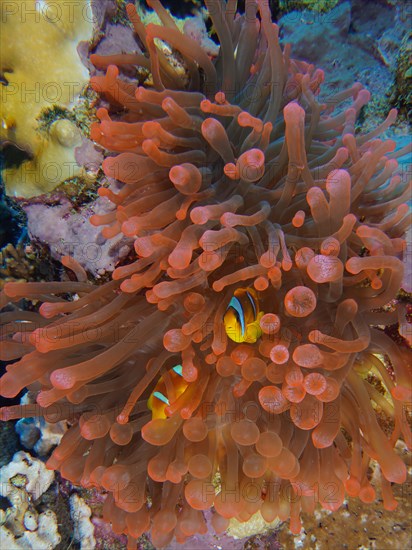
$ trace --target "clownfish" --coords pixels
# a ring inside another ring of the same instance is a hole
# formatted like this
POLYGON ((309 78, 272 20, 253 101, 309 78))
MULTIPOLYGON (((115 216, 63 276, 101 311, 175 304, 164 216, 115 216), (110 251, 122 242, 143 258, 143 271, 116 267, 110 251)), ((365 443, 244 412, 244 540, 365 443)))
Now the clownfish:
POLYGON ((232 340, 238 343, 255 343, 262 333, 259 322, 264 313, 259 311, 259 303, 257 295, 254 289, 249 287, 237 289, 230 301, 223 318, 224 325, 227 336, 232 340))
POLYGON ((147 403, 148 407, 152 412, 152 419, 166 419, 167 417, 165 410, 167 406, 174 403, 184 392, 187 388, 189 384, 184 379, 182 375, 182 365, 177 365, 160 377, 153 391, 150 395, 147 403))

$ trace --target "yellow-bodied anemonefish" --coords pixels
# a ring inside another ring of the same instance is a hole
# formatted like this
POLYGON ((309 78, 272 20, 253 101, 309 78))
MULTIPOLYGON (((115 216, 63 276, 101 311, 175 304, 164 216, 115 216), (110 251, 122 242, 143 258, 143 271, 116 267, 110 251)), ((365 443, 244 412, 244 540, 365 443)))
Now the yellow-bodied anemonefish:
POLYGON ((230 301, 223 318, 225 330, 228 337, 232 340, 238 343, 255 343, 262 334, 259 322, 264 313, 259 311, 259 303, 256 291, 250 287, 237 289, 230 301))
POLYGON ((189 384, 182 376, 182 365, 176 365, 160 377, 155 387, 148 400, 148 407, 152 412, 152 419, 165 419, 167 416, 165 411, 166 407, 174 403, 185 391, 189 384))

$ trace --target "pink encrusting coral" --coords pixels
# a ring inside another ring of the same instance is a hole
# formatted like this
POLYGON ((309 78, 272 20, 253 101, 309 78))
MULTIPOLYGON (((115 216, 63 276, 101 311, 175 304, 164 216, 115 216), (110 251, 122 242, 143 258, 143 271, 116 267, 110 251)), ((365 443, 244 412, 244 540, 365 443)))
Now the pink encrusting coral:
POLYGON ((120 234, 134 238, 135 262, 115 268, 112 281, 98 287, 87 282, 84 271, 74 262, 64 261, 78 276, 78 282, 6 283, 1 305, 25 298, 43 302, 38 313, 8 309, 4 315, 2 359, 16 359, 1 380, 1 395, 12 398, 25 386, 37 392, 37 406, 9 406, 1 410, 3 420, 33 415, 71 419, 71 426, 46 464, 72 482, 109 491, 103 514, 116 533, 127 533, 131 549, 142 532, 149 531, 156 547, 164 547, 174 537, 180 542, 206 529, 202 511, 212 508, 215 531, 225 530, 231 517, 246 522, 258 509, 266 521, 289 519, 292 532, 300 532, 300 511, 312 512, 318 504, 334 512, 348 494, 369 503, 376 498, 367 471, 372 459, 381 466, 384 508, 396 508, 390 485, 406 481, 406 466, 393 448, 400 436, 410 445, 411 435, 404 410, 412 395, 407 351, 397 346, 379 327, 397 322, 397 312, 381 309, 398 293, 403 275, 404 234, 410 220, 406 203, 411 188, 398 177, 395 142, 378 137, 396 120, 395 110, 377 129, 367 134, 355 133, 355 123, 370 94, 358 82, 322 104, 316 99, 325 74, 308 63, 292 59, 288 48, 281 50, 267 2, 247 0, 245 15, 234 13, 235 2, 205 1, 220 42, 220 55, 213 61, 195 41, 181 33, 158 1, 150 0, 163 25, 143 25, 132 4, 127 11, 146 54, 92 56, 92 62, 107 73, 92 79, 92 86, 108 100, 111 109, 101 108, 91 134, 109 153, 102 165, 106 175, 125 184, 117 194, 106 188, 99 189, 118 209, 91 219, 107 239, 120 234), (229 338, 224 319, 236 289, 249 288, 260 310, 241 343, 229 338), (153 88, 135 87, 121 78, 119 67, 136 64, 151 70, 153 88), (146 402, 161 378, 169 393, 164 418, 153 418, 146 402), (169 371, 177 364, 188 387, 176 398, 169 371), (178 55, 185 72, 170 63, 159 41, 165 41, 178 55), (370 370, 381 383, 382 392, 366 378, 370 370), (377 407, 387 419, 385 432, 377 421, 377 407))

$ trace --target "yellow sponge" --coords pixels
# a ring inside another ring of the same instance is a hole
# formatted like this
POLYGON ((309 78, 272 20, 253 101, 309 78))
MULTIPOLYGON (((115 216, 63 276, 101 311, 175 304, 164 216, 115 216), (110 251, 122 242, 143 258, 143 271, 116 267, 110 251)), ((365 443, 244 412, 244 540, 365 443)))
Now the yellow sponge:
POLYGON ((50 191, 66 179, 80 174, 81 170, 75 162, 74 147, 80 143, 81 137, 76 125, 67 119, 54 122, 46 132, 39 132, 37 120, 42 110, 56 105, 71 106, 89 79, 88 71, 81 62, 76 48, 80 40, 91 40, 93 33, 93 22, 90 0, 66 0, 62 2, 50 2, 46 0, 16 0, 12 2, 0 0, 2 12, 0 37, 1 69, 6 85, 1 86, 1 120, 0 137, 2 141, 10 141, 29 153, 33 159, 23 163, 19 168, 8 168, 4 174, 6 192, 11 195, 27 197, 50 191))

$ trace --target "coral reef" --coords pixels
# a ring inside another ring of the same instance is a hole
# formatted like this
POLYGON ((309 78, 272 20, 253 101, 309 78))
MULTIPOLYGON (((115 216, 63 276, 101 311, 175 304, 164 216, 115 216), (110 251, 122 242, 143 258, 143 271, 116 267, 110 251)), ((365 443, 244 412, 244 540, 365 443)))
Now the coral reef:
POLYGON ((15 247, 11 244, 7 244, 4 248, 0 250, 0 273, 2 277, 0 281, 0 288, 2 288, 6 282, 21 280, 26 281, 35 280, 35 275, 36 269, 34 264, 26 257, 26 246, 22 244, 15 247))
MULTIPOLYGON (((67 430, 67 422, 63 421, 54 423, 46 422, 44 418, 26 418, 19 420, 16 424, 16 431, 19 436, 21 444, 28 449, 33 449, 37 455, 42 456, 48 455, 53 447, 59 444, 64 434, 67 430)), ((27 392, 21 400, 21 404, 27 404, 35 402, 27 392)))
POLYGON ((395 88, 392 97, 393 104, 405 114, 410 122, 412 115, 412 89, 411 85, 412 81, 412 33, 408 33, 403 39, 398 52, 396 67, 396 77, 395 88))
MULTIPOLYGON (((410 24, 407 9, 400 4, 392 6, 382 0, 377 8, 375 3, 366 3, 362 0, 343 1, 327 13, 317 13, 308 9, 301 11, 290 11, 292 4, 288 5, 287 13, 279 19, 280 35, 283 44, 291 43, 294 54, 300 58, 322 67, 328 74, 328 78, 322 86, 318 101, 328 103, 339 88, 349 86, 355 80, 361 81, 373 94, 371 99, 361 112, 361 120, 363 131, 372 129, 378 117, 385 116, 391 105, 399 107, 391 96, 391 89, 396 77, 395 70, 402 40, 409 31, 410 24), (388 27, 387 20, 393 20, 394 24, 388 27)), ((408 134, 408 129, 403 130, 408 134)))
POLYGON ((83 173, 75 161, 74 148, 81 143, 81 133, 74 122, 66 118, 55 120, 45 132, 39 132, 37 118, 43 116, 42 111, 56 105, 67 107, 73 102, 87 83, 89 76, 75 50, 79 41, 91 39, 93 34, 93 19, 89 0, 69 1, 62 3, 19 0, 12 3, 2 2, 2 14, 0 48, 2 53, 1 70, 6 85, 2 87, 2 122, 0 130, 0 138, 3 143, 11 143, 25 151, 27 160, 17 167, 8 166, 3 173, 8 195, 29 197, 50 191, 67 178, 83 173))
MULTIPOLYGON (((93 515, 92 521, 94 526, 97 550, 125 550, 127 543, 127 538, 123 535, 115 534, 112 530, 110 525, 102 519, 100 513, 100 516, 93 515)), ((147 547, 140 543, 144 542, 141 540, 139 545, 142 550, 155 550, 150 543, 150 541, 147 547)))
POLYGON ((278 518, 269 523, 264 520, 259 510, 249 518, 247 522, 240 521, 235 518, 231 519, 227 530, 227 534, 237 539, 249 538, 250 536, 262 533, 266 533, 270 530, 274 529, 279 525, 280 521, 278 518))
POLYGON ((58 272, 57 265, 50 256, 49 251, 45 246, 38 243, 25 244, 21 242, 15 246, 9 244, 0 250, 0 290, 7 282, 18 281, 43 281, 55 279, 58 272))
POLYGON ((54 473, 47 469, 41 460, 31 457, 29 454, 22 451, 15 454, 12 461, 0 469, 1 491, 1 495, 8 498, 13 492, 15 487, 21 487, 13 481, 16 476, 22 476, 24 482, 21 486, 30 495, 33 500, 37 500, 50 486, 54 479, 54 473))
POLYGON ((12 458, 16 451, 18 443, 18 438, 14 428, 15 428, 15 422, 5 422, 0 424, 0 446, 1 450, 0 459, 0 468, 9 462, 12 458))
POLYGON ((42 496, 40 502, 36 506, 39 511, 53 510, 58 520, 58 527, 61 540, 55 550, 65 550, 71 548, 75 548, 76 544, 73 537, 74 530, 73 519, 71 516, 70 503, 70 496, 74 493, 74 489, 68 481, 62 479, 59 474, 55 471, 55 481, 42 496))
MULTIPOLYGON (((0 187, 0 219, 1 223, 0 228, 0 247, 3 251, 9 246, 17 245, 24 237, 25 232, 24 228, 25 224, 25 218, 20 208, 19 208, 7 197, 3 193, 3 189, 0 187)), ((3 262, 0 258, 0 264, 3 262)))
POLYGON ((80 543, 80 550, 93 550, 96 546, 96 541, 94 535, 94 526, 90 519, 91 513, 91 509, 78 494, 74 493, 70 498, 70 506, 72 521, 73 519, 74 530, 73 534, 74 540, 80 543))
POLYGON ((47 422, 42 418, 29 418, 27 419, 22 419, 16 423, 16 431, 19 436, 21 444, 28 449, 32 449, 40 456, 46 456, 54 446, 58 445, 67 428, 67 422, 58 422, 54 424, 47 422))
POLYGON ((10 463, 0 468, 0 495, 8 499, 12 506, 5 510, 1 510, 0 523, 0 547, 10 549, 35 550, 50 550, 56 547, 60 541, 56 515, 52 510, 47 510, 39 514, 35 507, 35 503, 50 486, 54 479, 54 473, 47 470, 43 462, 24 452, 17 452, 10 463))
POLYGON ((48 246, 52 258, 60 261, 63 256, 70 255, 87 271, 95 277, 101 277, 107 272, 112 272, 120 260, 128 255, 133 245, 133 240, 122 235, 110 240, 103 239, 101 235, 101 229, 90 224, 90 216, 101 215, 109 215, 114 206, 104 197, 99 197, 94 201, 84 204, 80 208, 75 209, 72 202, 65 196, 61 195, 49 203, 42 201, 33 201, 23 207, 27 216, 28 232, 31 238, 48 246))
MULTIPOLYGON (((13 550, 51 550, 57 546, 60 540, 58 529, 56 516, 53 511, 49 510, 42 513, 34 520, 34 515, 30 512, 26 512, 24 519, 24 526, 26 530, 20 536, 14 535, 13 530, 6 527, 8 523, 7 518, 7 510, 5 515, 0 521, 6 523, 0 525, 0 543, 2 548, 13 550)), ((2 516, 4 511, 0 511, 2 516)), ((22 505, 19 501, 19 507, 22 505)))
POLYGON ((321 13, 327 12, 334 8, 337 4, 339 0, 279 0, 279 6, 281 10, 285 12, 289 12, 293 10, 299 10, 306 9, 321 13))
MULTIPOLYGON (((336 541, 343 541, 347 549, 362 548, 381 550, 407 548, 411 545, 412 540, 410 519, 412 511, 411 486, 411 453, 405 450, 402 445, 398 445, 398 451, 409 465, 407 483, 402 486, 394 486, 394 494, 400 505, 396 510, 382 510, 382 499, 378 498, 375 502, 367 504, 353 498, 347 498, 340 509, 332 514, 326 510, 317 511, 313 516, 304 514, 302 519, 303 529, 299 535, 292 535, 287 529, 281 528, 278 533, 278 538, 282 548, 300 548, 304 550, 311 550, 315 548, 319 550, 328 550, 332 547, 336 547, 336 541)), ((376 463, 372 462, 371 484, 378 489, 380 473, 376 463)))
POLYGON ((405 268, 404 279, 402 282, 402 288, 408 293, 412 294, 412 228, 409 227, 405 235, 406 248, 405 253, 405 268))
POLYGON ((288 520, 292 534, 301 532, 300 512, 314 516, 318 507, 336 514, 348 495, 370 504, 377 498, 370 477, 370 464, 379 463, 378 482, 385 510, 396 510, 392 484, 401 485, 408 479, 404 458, 395 445, 400 437, 412 444, 406 413, 411 400, 410 355, 379 328, 398 323, 399 303, 384 307, 395 298, 403 280, 404 234, 410 223, 410 184, 397 174, 398 160, 409 147, 395 151, 396 142, 381 138, 397 117, 394 109, 378 127, 365 133, 354 128, 371 94, 358 82, 322 101, 323 71, 292 57, 290 47, 281 48, 266 1, 246 1, 246 14, 235 16, 226 3, 205 1, 221 46, 219 56, 212 60, 197 41, 180 31, 158 0, 149 0, 161 23, 144 25, 132 3, 126 9, 144 53, 93 55, 90 60, 104 73, 92 78, 92 86, 104 99, 90 136, 108 152, 102 166, 106 176, 120 185, 99 188, 99 194, 113 203, 114 209, 92 215, 89 222, 107 239, 133 238, 135 258, 113 270, 113 280, 103 285, 89 283, 83 266, 66 256, 62 260, 78 279, 43 283, 7 283, 0 296, 0 305, 17 302, 16 310, 4 312, 1 359, 15 360, 0 381, 0 395, 12 398, 25 387, 36 393, 36 404, 1 408, 2 420, 53 414, 55 421, 70 419, 70 427, 46 464, 74 483, 107 491, 102 513, 116 534, 128 534, 128 548, 135 548, 140 535, 149 530, 152 543, 159 548, 209 531, 202 512, 212 510, 211 524, 218 534, 226 530, 233 519, 245 523, 259 511, 265 522, 288 520), (144 67, 151 72, 152 88, 132 85, 130 66, 144 67), (22 298, 42 302, 39 312, 17 310, 22 298), (160 42, 179 52, 180 64, 172 65, 160 42), (236 322, 236 339, 224 323, 229 307, 236 322), (161 399, 164 417, 155 417, 149 398, 161 399), (250 299, 247 315, 243 298, 250 299))

